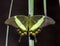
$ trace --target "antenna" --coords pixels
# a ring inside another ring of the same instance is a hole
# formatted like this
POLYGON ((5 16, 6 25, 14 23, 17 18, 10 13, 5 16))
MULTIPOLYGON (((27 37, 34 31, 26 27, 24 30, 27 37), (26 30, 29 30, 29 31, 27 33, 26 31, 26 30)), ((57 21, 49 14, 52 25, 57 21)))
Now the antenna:
MULTIPOLYGON (((9 26, 7 24, 7 27, 6 38, 5 46, 8 46, 8 40, 9 30, 9 26)), ((8 20, 10 18, 12 9, 13 1, 14 0, 11 0, 10 9, 9 8, 9 13, 8 20)))

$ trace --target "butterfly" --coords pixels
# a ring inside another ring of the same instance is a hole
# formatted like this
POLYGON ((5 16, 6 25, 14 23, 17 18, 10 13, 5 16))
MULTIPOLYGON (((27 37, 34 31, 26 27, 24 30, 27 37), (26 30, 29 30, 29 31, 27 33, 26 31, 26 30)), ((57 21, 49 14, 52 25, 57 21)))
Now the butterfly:
POLYGON ((13 26, 13 27, 17 28, 18 34, 21 36, 27 35, 28 34, 34 37, 40 32, 41 32, 41 30, 42 28, 47 26, 51 24, 55 24, 55 21, 51 18, 47 16, 41 15, 29 16, 19 15, 15 15, 17 16, 12 16, 11 18, 6 20, 5 23, 5 24, 13 26))

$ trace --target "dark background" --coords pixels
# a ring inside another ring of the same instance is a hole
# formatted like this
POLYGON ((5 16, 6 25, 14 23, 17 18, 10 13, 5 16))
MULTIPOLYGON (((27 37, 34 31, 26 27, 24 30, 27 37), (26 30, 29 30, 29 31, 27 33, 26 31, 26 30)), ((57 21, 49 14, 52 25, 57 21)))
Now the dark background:
MULTIPOLYGON (((47 15, 54 19, 56 22, 56 24, 55 25, 51 25, 44 28, 43 29, 41 33, 39 34, 38 34, 37 38, 38 42, 34 45, 37 46, 60 46, 60 13, 59 4, 58 0, 47 0, 47 15)), ((0 0, 0 46, 5 46, 5 42, 6 32, 6 24, 5 26, 4 21, 8 18, 9 8, 10 4, 10 0, 0 0)), ((19 15, 28 15, 28 4, 27 6, 28 3, 27 2, 29 1, 25 0, 14 0, 13 8, 12 13, 11 17, 12 16, 21 14, 19 15)), ((19 36, 18 35, 16 32, 15 28, 10 26, 9 35, 9 44, 8 42, 9 46, 28 46, 28 41, 26 36, 22 38, 21 42, 19 45, 18 40, 19 36)), ((35 6, 34 13, 35 15, 39 15, 44 14, 43 7, 43 1, 41 0, 35 0, 35 6)))

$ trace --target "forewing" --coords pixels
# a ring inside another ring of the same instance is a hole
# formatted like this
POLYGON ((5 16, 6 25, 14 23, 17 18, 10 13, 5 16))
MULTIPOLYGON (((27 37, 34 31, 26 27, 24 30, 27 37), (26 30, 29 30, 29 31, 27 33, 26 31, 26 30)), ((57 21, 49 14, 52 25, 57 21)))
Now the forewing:
POLYGON ((32 18, 31 18, 32 20, 31 20, 32 26, 30 27, 30 30, 36 30, 37 28, 42 28, 48 26, 49 25, 55 24, 55 21, 51 18, 47 16, 43 16, 43 15, 35 15, 35 16, 32 16, 32 18), (43 18, 41 19, 41 18, 43 18), (42 17, 43 16, 43 17, 42 17), (41 20, 41 21, 40 21, 41 20))
POLYGON ((14 17, 10 17, 12 18, 6 20, 5 23, 5 24, 10 25, 14 27, 18 28, 18 27, 15 22, 14 19, 15 21, 14 17))
POLYGON ((25 16, 19 15, 21 16, 17 16, 17 17, 21 23, 20 24, 21 29, 22 28, 26 28, 28 31, 28 20, 29 20, 27 16, 25 16))
POLYGON ((32 21, 34 21, 32 22, 34 24, 31 26, 30 30, 32 30, 32 31, 38 29, 42 24, 44 21, 45 16, 42 16, 42 15, 35 15, 35 16, 32 16, 31 20, 32 19, 32 21), (34 23, 33 22, 34 22, 34 23))
POLYGON ((46 26, 55 24, 55 21, 50 17, 46 16, 45 19, 45 20, 41 26, 41 28, 46 27, 46 26))
MULTIPOLYGON (((27 22, 28 19, 29 18, 23 15, 16 15, 19 20, 20 22, 21 20, 21 23, 26 27, 24 28, 28 28, 28 20, 27 22)), ((6 24, 11 25, 17 28, 19 28, 15 21, 15 17, 14 19, 15 16, 11 17, 11 18, 6 20, 5 23, 6 24)))

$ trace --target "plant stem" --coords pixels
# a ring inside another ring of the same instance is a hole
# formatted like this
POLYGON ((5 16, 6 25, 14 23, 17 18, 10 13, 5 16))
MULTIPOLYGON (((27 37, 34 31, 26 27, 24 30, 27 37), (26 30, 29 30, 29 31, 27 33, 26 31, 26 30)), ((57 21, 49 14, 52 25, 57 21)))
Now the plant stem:
POLYGON ((59 1, 59 7, 60 5, 60 0, 59 1))
POLYGON ((28 0, 28 14, 31 16, 35 15, 34 14, 34 0, 28 0))
MULTIPOLYGON (((35 15, 34 14, 34 0, 28 0, 28 14, 31 16, 35 15)), ((34 46, 34 39, 33 41, 30 37, 30 35, 28 36, 29 40, 29 46, 34 46)), ((30 33, 29 32, 29 34, 30 34, 30 33)))
MULTIPOLYGON (((6 37, 5 46, 8 46, 8 40, 9 30, 9 26, 7 24, 7 28, 6 37)), ((9 8, 9 13, 8 20, 10 18, 12 9, 13 1, 14 0, 11 0, 10 9, 9 8)))
POLYGON ((44 10, 44 15, 47 16, 47 9, 46 4, 46 0, 43 0, 43 4, 44 10))

